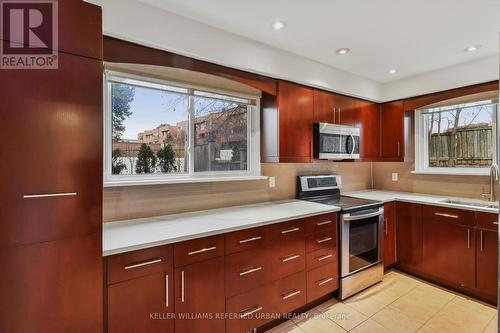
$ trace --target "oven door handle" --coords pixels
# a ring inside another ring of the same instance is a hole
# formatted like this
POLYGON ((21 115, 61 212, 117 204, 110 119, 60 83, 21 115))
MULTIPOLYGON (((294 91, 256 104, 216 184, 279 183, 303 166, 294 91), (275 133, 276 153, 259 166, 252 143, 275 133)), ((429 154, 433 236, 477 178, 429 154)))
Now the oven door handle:
POLYGON ((352 221, 364 219, 382 215, 384 213, 384 209, 382 207, 377 211, 375 212, 362 215, 354 215, 346 214, 342 215, 343 220, 346 221, 352 221))

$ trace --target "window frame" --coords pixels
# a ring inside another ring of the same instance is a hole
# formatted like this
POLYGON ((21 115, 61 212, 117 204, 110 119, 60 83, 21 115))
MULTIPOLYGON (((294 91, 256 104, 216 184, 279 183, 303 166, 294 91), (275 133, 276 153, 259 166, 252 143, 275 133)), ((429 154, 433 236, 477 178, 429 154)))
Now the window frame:
MULTIPOLYGON (((425 117, 425 111, 428 109, 423 108, 415 110, 415 163, 413 174, 453 175, 470 176, 489 176, 490 172, 490 167, 474 168, 432 167, 429 167, 428 140, 428 127, 429 129, 428 117, 425 117)), ((498 158, 496 149, 498 144, 498 139, 499 137, 497 124, 498 120, 499 104, 495 101, 491 103, 496 105, 495 109, 493 112, 493 120, 492 131, 493 145, 492 150, 493 154, 492 159, 492 163, 498 163, 498 158)))
POLYGON ((189 183, 223 181, 233 181, 263 179, 268 178, 261 175, 260 154, 260 96, 256 96, 209 88, 190 84, 186 84, 121 72, 105 70, 103 76, 103 107, 104 111, 103 124, 103 155, 103 187, 164 184, 189 183), (111 173, 112 159, 112 109, 111 86, 112 82, 116 82, 148 88, 169 91, 168 89, 161 89, 162 86, 172 87, 174 92, 183 94, 174 88, 186 90, 189 99, 187 112, 188 128, 188 143, 186 148, 187 172, 165 174, 159 173, 149 174, 115 175, 111 173), (194 98, 204 96, 195 96, 194 91, 198 91, 209 94, 216 94, 236 98, 250 100, 254 102, 251 106, 253 110, 247 110, 247 170, 213 171, 203 171, 195 172, 193 163, 195 131, 194 98), (134 84, 132 82, 141 84, 134 84))

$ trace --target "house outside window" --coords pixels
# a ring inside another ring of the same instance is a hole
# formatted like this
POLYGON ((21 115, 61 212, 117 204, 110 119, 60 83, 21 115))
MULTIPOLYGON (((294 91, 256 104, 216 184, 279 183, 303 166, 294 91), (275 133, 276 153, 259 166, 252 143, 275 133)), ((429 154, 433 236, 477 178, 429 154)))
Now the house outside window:
POLYGON ((126 74, 108 71, 105 75, 105 152, 104 181, 105 186, 203 181, 242 179, 260 177, 259 106, 259 98, 255 96, 244 96, 217 91, 126 74))
POLYGON ((497 113, 498 105, 497 100, 489 99, 484 99, 471 102, 434 107, 416 110, 415 119, 415 173, 449 174, 466 175, 489 175, 489 169, 492 163, 496 163, 497 113))

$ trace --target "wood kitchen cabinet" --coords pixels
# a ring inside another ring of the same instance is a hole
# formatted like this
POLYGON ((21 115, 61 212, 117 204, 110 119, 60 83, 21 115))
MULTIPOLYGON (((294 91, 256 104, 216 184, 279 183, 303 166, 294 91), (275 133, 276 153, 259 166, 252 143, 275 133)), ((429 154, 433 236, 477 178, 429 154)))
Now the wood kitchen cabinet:
POLYGON ((478 230, 476 232, 476 285, 478 292, 482 294, 487 298, 493 302, 496 302, 498 285, 498 214, 480 213, 476 213, 476 218, 478 230))
POLYGON ((187 333, 196 332, 203 333, 224 332, 225 328, 225 322, 223 318, 216 318, 217 314, 223 314, 225 310, 224 257, 217 258, 208 260, 181 267, 175 268, 175 310, 176 314, 175 325, 175 333, 187 333))
POLYGON ((396 263, 396 202, 390 202, 385 204, 384 205, 384 217, 385 215, 384 224, 384 267, 387 267, 395 263, 396 263))
POLYGON ((402 268, 407 269, 421 271, 423 262, 423 236, 422 213, 422 205, 402 202, 396 202, 396 209, 397 226, 396 231, 396 252, 398 263, 402 268))
POLYGON ((381 156, 383 160, 403 161, 405 156, 404 149, 405 149, 404 144, 404 101, 401 100, 382 104, 380 113, 380 124, 381 156))

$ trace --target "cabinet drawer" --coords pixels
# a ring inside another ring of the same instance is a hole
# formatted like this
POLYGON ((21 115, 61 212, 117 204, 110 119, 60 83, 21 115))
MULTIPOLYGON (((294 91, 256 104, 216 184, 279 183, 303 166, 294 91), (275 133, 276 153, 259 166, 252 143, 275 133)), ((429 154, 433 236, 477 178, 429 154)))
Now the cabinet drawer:
POLYGON ((107 262, 107 278, 108 284, 111 284, 147 275, 154 273, 170 271, 173 267, 173 252, 171 244, 147 249, 129 252, 115 255, 108 257, 107 262))
POLYGON ((277 224, 270 226, 270 232, 269 239, 273 242, 277 242, 284 241, 292 239, 302 238, 304 235, 304 219, 300 219, 277 224))
POLYGON ((337 248, 323 248, 306 254, 306 264, 307 270, 311 270, 311 269, 335 262, 338 262, 337 255, 337 248))
POLYGON ((292 311, 306 304, 306 275, 305 271, 303 271, 274 282, 270 287, 269 297, 271 297, 273 301, 273 311, 284 314, 292 311))
POLYGON ((338 289, 339 284, 338 277, 338 267, 336 262, 331 264, 325 265, 314 269, 307 272, 307 302, 310 302, 335 290, 338 289))
POLYGON ((243 293, 254 288, 265 284, 270 281, 270 269, 264 248, 237 253, 225 257, 225 263, 226 293, 228 297, 243 293))
POLYGON ((423 219, 431 219, 445 222, 449 222, 462 225, 470 226, 474 226, 475 220, 474 212, 470 211, 456 209, 443 207, 433 206, 423 206, 423 219))
POLYGON ((218 235, 214 236, 197 239, 174 244, 174 259, 175 267, 182 266, 209 259, 219 257, 224 255, 224 235, 218 235))
POLYGON ((311 252, 322 249, 335 249, 337 245, 336 238, 336 230, 327 230, 325 231, 320 231, 309 235, 306 239, 306 252, 311 252))
POLYGON ((302 238, 281 243, 271 247, 270 267, 272 267, 271 277, 273 281, 301 271, 305 269, 305 242, 302 238))
POLYGON ((304 219, 304 223, 305 231, 307 234, 315 232, 320 231, 331 229, 336 229, 337 223, 337 213, 330 213, 332 214, 327 214, 310 217, 304 219))
POLYGON ((228 254, 239 252, 252 249, 259 248, 266 245, 268 239, 269 231, 269 226, 264 226, 266 227, 255 228, 229 233, 225 235, 225 253, 228 254))
POLYGON ((478 212, 476 212, 476 219, 477 227, 480 228, 489 230, 494 231, 498 231, 498 223, 499 219, 497 214, 478 212))
POLYGON ((245 333, 270 321, 270 319, 266 319, 265 314, 273 312, 271 298, 269 294, 269 287, 264 287, 258 288, 246 293, 231 297, 226 300, 226 313, 231 314, 231 316, 226 321, 226 333, 245 333))

